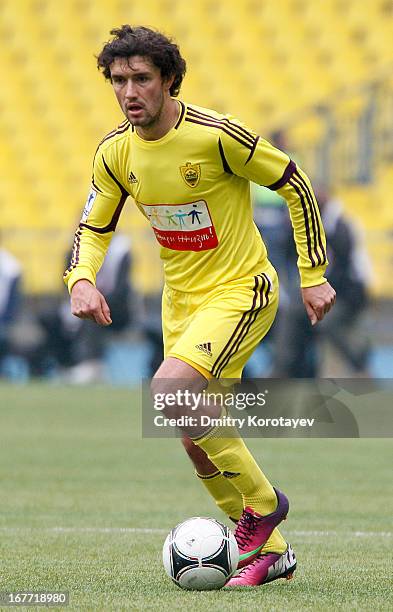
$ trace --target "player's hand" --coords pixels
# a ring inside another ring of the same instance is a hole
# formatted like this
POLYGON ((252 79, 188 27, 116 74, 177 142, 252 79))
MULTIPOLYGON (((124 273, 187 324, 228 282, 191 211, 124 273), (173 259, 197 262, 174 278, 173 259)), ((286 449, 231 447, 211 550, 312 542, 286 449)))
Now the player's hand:
POLYGON ((322 320, 327 312, 332 308, 335 303, 336 297, 336 293, 332 286, 327 282, 320 285, 301 289, 302 297, 305 308, 312 325, 315 325, 317 322, 322 320))
POLYGON ((86 280, 78 280, 72 288, 71 293, 71 311, 73 315, 83 319, 90 319, 101 325, 106 326, 112 323, 109 307, 103 295, 98 290, 96 287, 86 280))

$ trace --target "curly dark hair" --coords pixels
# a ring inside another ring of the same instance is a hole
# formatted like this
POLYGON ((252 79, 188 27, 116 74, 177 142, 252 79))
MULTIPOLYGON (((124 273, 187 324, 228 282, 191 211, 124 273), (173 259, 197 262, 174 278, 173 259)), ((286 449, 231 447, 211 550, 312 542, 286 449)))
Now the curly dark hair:
POLYGON ((171 96, 177 96, 186 71, 186 62, 181 56, 178 46, 164 35, 159 32, 143 26, 133 27, 129 25, 123 25, 119 28, 111 29, 110 34, 113 35, 113 39, 107 42, 100 53, 97 57, 97 67, 102 70, 104 77, 109 80, 111 80, 110 67, 116 57, 127 58, 137 55, 148 57, 155 66, 160 69, 161 75, 164 79, 174 76, 174 80, 170 90, 171 96))

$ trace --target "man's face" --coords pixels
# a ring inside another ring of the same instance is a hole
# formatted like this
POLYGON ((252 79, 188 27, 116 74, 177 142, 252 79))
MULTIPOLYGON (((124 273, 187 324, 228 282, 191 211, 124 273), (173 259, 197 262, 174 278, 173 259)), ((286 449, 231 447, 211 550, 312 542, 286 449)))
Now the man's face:
POLYGON ((130 123, 136 126, 151 127, 159 122, 166 99, 170 99, 169 89, 172 81, 166 81, 162 79, 160 71, 147 57, 134 56, 129 58, 116 58, 110 67, 112 84, 119 104, 130 123))

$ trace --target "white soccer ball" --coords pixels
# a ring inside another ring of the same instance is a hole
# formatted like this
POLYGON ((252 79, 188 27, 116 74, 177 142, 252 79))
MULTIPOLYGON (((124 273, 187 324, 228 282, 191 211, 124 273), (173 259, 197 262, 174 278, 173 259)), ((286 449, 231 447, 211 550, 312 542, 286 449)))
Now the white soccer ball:
POLYGON ((163 547, 163 562, 166 573, 180 588, 192 590, 210 590, 222 588, 237 568, 239 557, 239 553, 236 539, 227 526, 212 518, 198 517, 193 517, 179 524, 168 534, 163 547))

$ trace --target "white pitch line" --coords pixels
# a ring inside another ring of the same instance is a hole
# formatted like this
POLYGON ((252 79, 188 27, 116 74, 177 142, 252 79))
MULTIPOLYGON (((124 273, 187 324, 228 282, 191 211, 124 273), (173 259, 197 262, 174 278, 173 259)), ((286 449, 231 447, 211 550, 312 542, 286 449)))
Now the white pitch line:
POLYGON ((157 533, 166 533, 170 530, 155 528, 137 528, 117 527, 111 528, 89 527, 53 527, 49 528, 31 527, 0 527, 0 531, 5 532, 24 532, 57 533, 142 533, 150 534, 157 533))
POLYGON ((159 528, 129 528, 125 527, 105 528, 84 527, 80 528, 66 527, 55 527, 51 528, 46 529, 53 532, 78 532, 85 533, 83 532, 110 533, 145 533, 149 534, 158 533, 167 533, 167 530, 159 528))
MULTIPOLYGON (((25 532, 50 533, 86 533, 119 534, 123 533, 136 534, 163 534, 168 533, 169 529, 155 528, 141 528, 119 527, 50 527, 46 528, 34 527, 0 527, 0 532, 11 533, 25 532)), ((336 536, 349 538, 353 537, 358 538, 381 537, 392 537, 393 532, 375 531, 370 531, 340 532, 332 530, 323 531, 313 530, 302 531, 296 530, 285 531, 288 535, 304 537, 332 537, 336 536)))
POLYGON ((392 532, 376 532, 372 531, 368 532, 362 531, 349 532, 327 531, 320 531, 316 530, 302 531, 295 530, 287 532, 292 535, 298 536, 325 537, 329 537, 333 536, 348 537, 392 537, 392 532))

